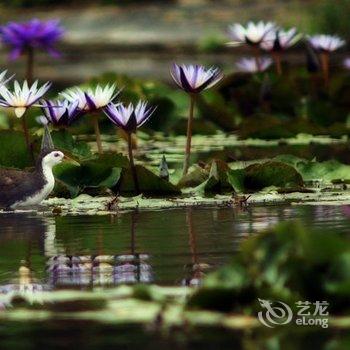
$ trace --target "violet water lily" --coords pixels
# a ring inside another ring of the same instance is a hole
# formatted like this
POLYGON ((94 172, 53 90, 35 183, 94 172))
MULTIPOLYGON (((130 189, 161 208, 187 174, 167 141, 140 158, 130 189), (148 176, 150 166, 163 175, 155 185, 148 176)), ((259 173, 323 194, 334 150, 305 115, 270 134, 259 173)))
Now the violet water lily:
POLYGON ((258 46, 262 42, 263 42, 267 35, 277 27, 273 22, 266 22, 260 21, 256 23, 250 21, 244 26, 238 23, 229 26, 228 31, 229 36, 231 40, 228 45, 232 46, 236 46, 246 44, 254 46, 258 46))
POLYGON ((275 31, 277 27, 273 22, 266 22, 260 21, 256 23, 250 21, 244 26, 238 23, 229 26, 228 30, 228 34, 231 40, 227 45, 232 46, 237 46, 245 44, 251 46, 254 54, 258 67, 260 63, 260 44, 265 41, 266 37, 271 33, 275 31))
POLYGON ((108 84, 102 88, 99 84, 93 89, 87 89, 86 91, 78 87, 70 89, 60 94, 71 103, 75 103, 77 100, 78 107, 83 113, 87 113, 92 115, 93 123, 96 137, 96 141, 99 154, 103 154, 103 151, 99 127, 98 118, 98 113, 105 107, 114 100, 121 90, 116 91, 116 86, 108 84))
POLYGON ((187 129, 187 138, 183 174, 187 174, 189 166, 190 160, 191 148, 192 128, 196 95, 204 90, 216 85, 223 77, 222 72, 216 67, 206 68, 200 65, 180 65, 174 64, 171 71, 171 75, 177 85, 190 95, 190 108, 187 129))
POLYGON ((4 85, 0 87, 0 106, 8 108, 14 108, 15 115, 22 120, 22 125, 27 146, 30 152, 30 144, 28 128, 27 126, 25 113, 27 109, 36 104, 50 88, 51 84, 50 82, 46 82, 45 84, 38 88, 38 81, 35 81, 30 87, 25 79, 22 86, 21 86, 18 81, 14 81, 13 87, 12 91, 5 86, 4 85))
POLYGON ((320 54, 320 57, 323 75, 324 81, 326 86, 328 86, 329 80, 330 62, 330 53, 334 52, 345 45, 345 40, 344 40, 337 36, 320 34, 319 35, 309 36, 308 40, 310 44, 315 51, 320 54))
POLYGON ((132 133, 136 133, 137 128, 141 127, 145 123, 146 123, 151 116, 155 112, 155 107, 149 107, 147 103, 143 101, 139 101, 135 107, 131 102, 128 106, 120 103, 118 104, 109 103, 104 109, 104 111, 107 116, 112 122, 114 124, 125 131, 127 135, 128 145, 128 151, 130 163, 131 168, 134 182, 135 190, 139 195, 140 189, 138 180, 137 173, 134 162, 132 146, 132 133))
POLYGON ((82 114, 81 110, 78 107, 78 101, 72 102, 71 103, 66 100, 62 101, 56 100, 41 100, 41 107, 43 115, 41 119, 45 125, 45 121, 42 120, 42 118, 45 118, 46 122, 52 124, 53 126, 64 127, 69 126, 78 116, 82 114))
POLYGON ((238 72, 247 73, 255 73, 262 72, 266 70, 270 67, 272 63, 272 59, 268 57, 262 57, 258 66, 256 60, 256 59, 251 57, 247 58, 248 57, 245 57, 236 62, 235 66, 238 72))
POLYGON ((61 39, 64 33, 64 29, 60 24, 60 20, 52 20, 44 21, 37 19, 33 19, 26 22, 9 22, 7 25, 0 27, 0 35, 3 43, 10 48, 10 59, 14 60, 22 55, 26 55, 27 59, 27 68, 26 78, 31 84, 33 76, 33 69, 34 53, 36 50, 47 51, 52 57, 57 57, 58 53, 55 47, 56 43, 61 39))
POLYGON ((278 75, 282 74, 281 55, 282 53, 294 45, 300 40, 301 36, 302 35, 298 34, 296 28, 292 28, 288 30, 278 29, 269 32, 264 39, 260 44, 260 48, 270 53, 275 60, 276 68, 278 75))

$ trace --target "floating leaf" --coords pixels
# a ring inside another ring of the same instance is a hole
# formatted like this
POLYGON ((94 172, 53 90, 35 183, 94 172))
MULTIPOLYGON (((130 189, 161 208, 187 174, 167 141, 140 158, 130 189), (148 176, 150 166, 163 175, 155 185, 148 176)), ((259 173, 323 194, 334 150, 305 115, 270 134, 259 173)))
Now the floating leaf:
POLYGON ((263 189, 263 188, 271 186, 280 187, 295 187, 297 188, 303 186, 303 180, 300 174, 291 166, 282 162, 268 161, 269 162, 253 164, 242 170, 230 170, 228 173, 228 179, 234 189, 238 192, 242 192, 245 190, 250 190, 254 191, 263 189))
POLYGON ((97 159, 82 162, 80 167, 71 164, 63 163, 55 167, 54 172, 55 176, 63 185, 67 187, 73 197, 74 197, 83 192, 87 188, 111 188, 116 185, 120 178, 122 167, 124 167, 128 164, 126 158, 120 154, 112 155, 106 154, 97 159))
MULTIPOLYGON (((161 178, 149 170, 140 165, 136 165, 136 171, 138 176, 139 184, 141 192, 149 194, 179 194, 181 193, 178 187, 166 180, 161 178)), ((121 180, 115 190, 124 193, 134 193, 134 183, 130 167, 123 170, 121 180)))

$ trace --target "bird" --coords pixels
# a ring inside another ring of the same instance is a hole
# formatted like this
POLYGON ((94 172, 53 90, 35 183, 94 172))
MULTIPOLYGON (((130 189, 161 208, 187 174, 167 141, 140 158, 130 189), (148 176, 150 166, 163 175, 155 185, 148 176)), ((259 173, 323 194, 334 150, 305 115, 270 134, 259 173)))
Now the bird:
POLYGON ((12 169, 0 169, 0 208, 13 210, 19 207, 25 207, 38 205, 49 196, 53 189, 55 184, 55 179, 53 173, 53 167, 61 162, 65 157, 62 151, 50 148, 42 148, 37 160, 35 170, 30 172, 12 169))

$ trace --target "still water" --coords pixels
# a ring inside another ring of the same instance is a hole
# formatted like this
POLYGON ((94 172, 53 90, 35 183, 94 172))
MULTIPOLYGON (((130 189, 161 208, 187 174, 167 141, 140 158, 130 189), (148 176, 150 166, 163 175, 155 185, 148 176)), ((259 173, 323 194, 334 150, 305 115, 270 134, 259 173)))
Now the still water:
MULTIPOLYGON (((239 251, 241 241, 284 220, 300 220, 311 228, 322 228, 332 234, 336 232, 348 235, 350 230, 349 208, 338 206, 303 206, 251 206, 245 210, 221 209, 181 209, 161 211, 128 212, 113 216, 81 216, 47 217, 31 214, 26 215, 12 214, 0 215, 0 292, 6 293, 29 283, 36 290, 71 288, 90 289, 96 286, 108 286, 126 283, 156 283, 162 285, 197 285, 206 273, 222 265, 239 251)), ((162 349, 169 347, 176 349, 303 349, 315 348, 338 349, 348 348, 350 340, 346 332, 308 328, 291 329, 287 328, 227 331, 223 329, 210 329, 200 328, 189 331, 172 329, 168 332, 155 332, 141 326, 127 324, 113 325, 59 318, 44 322, 40 320, 29 322, 14 321, 2 322, 0 309, 0 349, 66 349, 72 346, 87 349, 117 348, 126 349, 162 349)))
POLYGON ((0 292, 6 292, 17 285, 29 281, 40 289, 75 288, 88 289, 97 286, 108 286, 126 283, 155 283, 161 285, 197 285, 206 273, 224 264, 238 251, 242 240, 282 221, 299 219, 309 227, 320 227, 332 233, 339 232, 346 234, 350 231, 350 223, 345 206, 303 206, 252 206, 244 210, 210 208, 206 209, 182 209, 159 211, 128 212, 113 216, 81 216, 43 217, 37 214, 8 214, 0 216, 0 292))

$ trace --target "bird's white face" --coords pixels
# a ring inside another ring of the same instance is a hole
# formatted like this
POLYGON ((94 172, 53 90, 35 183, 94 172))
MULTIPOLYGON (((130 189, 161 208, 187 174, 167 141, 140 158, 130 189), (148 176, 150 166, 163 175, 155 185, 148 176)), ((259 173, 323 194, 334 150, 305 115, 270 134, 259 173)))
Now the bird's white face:
POLYGON ((54 166, 58 164, 63 160, 64 156, 64 155, 62 152, 58 151, 52 151, 45 156, 42 161, 43 165, 43 167, 48 167, 52 168, 54 166))

